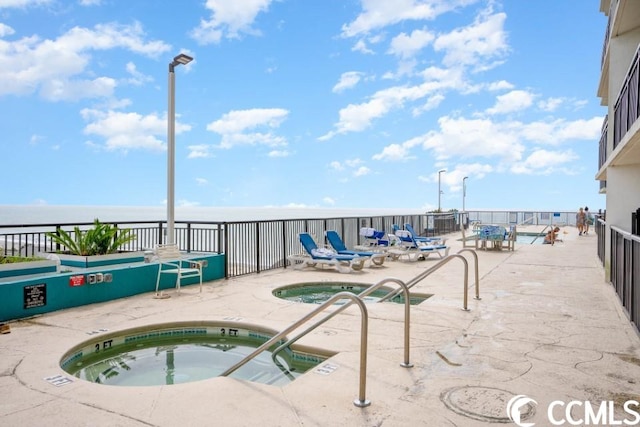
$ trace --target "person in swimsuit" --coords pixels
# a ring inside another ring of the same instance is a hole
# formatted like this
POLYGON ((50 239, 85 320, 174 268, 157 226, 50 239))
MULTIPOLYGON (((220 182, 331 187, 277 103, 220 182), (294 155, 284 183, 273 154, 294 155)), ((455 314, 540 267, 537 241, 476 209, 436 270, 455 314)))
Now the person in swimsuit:
POLYGON ((576 215, 576 223, 579 233, 579 235, 582 235, 585 230, 586 219, 586 215, 583 208, 581 207, 580 207, 578 212, 576 215))
POLYGON ((549 244, 554 245, 555 242, 557 238, 557 233, 560 229, 556 226, 555 228, 551 230, 546 234, 544 239, 543 244, 549 244))

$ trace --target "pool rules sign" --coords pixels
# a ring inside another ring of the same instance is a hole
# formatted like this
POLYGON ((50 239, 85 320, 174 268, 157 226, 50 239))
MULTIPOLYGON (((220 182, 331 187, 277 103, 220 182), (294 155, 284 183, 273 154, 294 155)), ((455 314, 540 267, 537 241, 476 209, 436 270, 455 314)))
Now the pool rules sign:
POLYGON ((28 285, 23 288, 24 302, 24 309, 26 309, 44 306, 46 305, 46 283, 39 283, 41 284, 28 285))

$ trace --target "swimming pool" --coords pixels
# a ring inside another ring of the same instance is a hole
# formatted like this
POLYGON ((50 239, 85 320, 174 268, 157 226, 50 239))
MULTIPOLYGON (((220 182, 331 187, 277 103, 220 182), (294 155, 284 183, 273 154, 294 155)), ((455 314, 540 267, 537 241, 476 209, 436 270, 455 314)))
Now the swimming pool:
POLYGON ((542 244, 544 240, 544 234, 536 233, 526 233, 516 232, 516 243, 523 244, 542 244))
MULTIPOLYGON (((291 301, 314 304, 321 304, 337 293, 347 291, 357 295, 370 287, 372 285, 359 283, 331 282, 312 282, 308 283, 300 283, 281 287, 274 290, 273 295, 279 298, 291 301)), ((363 298, 364 302, 371 303, 379 302, 385 296, 391 292, 398 289, 397 287, 381 287, 373 292, 369 295, 363 298)), ((434 295, 431 294, 419 293, 412 292, 410 296, 410 305, 417 305, 434 295)), ((391 299, 390 302, 404 304, 404 295, 400 294, 391 299)), ((343 304, 348 302, 347 300, 337 301, 337 304, 343 304)))
MULTIPOLYGON (((78 378, 95 383, 120 386, 151 386, 179 384, 202 380, 218 376, 274 336, 278 332, 256 326, 237 323, 220 323, 194 322, 190 323, 154 325, 107 334, 83 342, 66 353, 59 362, 62 369, 78 378)), ((274 362, 271 351, 265 351, 233 373, 231 377, 272 385, 285 385, 334 354, 322 350, 305 347, 303 351, 293 349, 287 348, 280 352, 274 362)))

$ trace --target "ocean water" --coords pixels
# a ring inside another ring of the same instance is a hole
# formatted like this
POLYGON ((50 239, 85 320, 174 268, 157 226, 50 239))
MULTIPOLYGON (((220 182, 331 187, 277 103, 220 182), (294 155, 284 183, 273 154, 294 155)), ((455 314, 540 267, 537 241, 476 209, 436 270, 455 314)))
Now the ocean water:
MULTIPOLYGON (((144 221, 165 221, 167 217, 166 207, 160 206, 61 206, 39 205, 0 205, 0 226, 43 224, 58 224, 91 222, 98 219, 102 222, 144 221)), ((205 221, 222 222, 282 219, 355 217, 394 215, 423 214, 426 210, 413 208, 303 208, 281 207, 175 207, 175 221, 205 221)))

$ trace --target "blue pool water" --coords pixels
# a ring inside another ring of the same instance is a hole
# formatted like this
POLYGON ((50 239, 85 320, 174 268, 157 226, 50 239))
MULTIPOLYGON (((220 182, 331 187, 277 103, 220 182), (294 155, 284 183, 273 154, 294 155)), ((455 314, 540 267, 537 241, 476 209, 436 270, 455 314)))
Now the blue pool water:
MULTIPOLYGON (((367 289, 370 285, 366 284, 362 284, 338 282, 313 282, 291 285, 275 289, 272 294, 279 298, 303 303, 320 304, 326 301, 337 293, 347 291, 357 295, 367 289)), ((397 288, 395 287, 382 287, 364 298, 364 302, 378 302, 385 296, 397 288)), ((425 294, 411 293, 410 300, 410 305, 416 305, 421 303, 433 295, 425 294)), ((390 302, 404 304, 404 295, 400 294, 391 299, 390 302)), ((349 301, 345 299, 336 303, 343 304, 349 301)))
MULTIPOLYGON (((218 376, 270 339, 274 335, 233 325, 201 325, 191 326, 153 328, 102 336, 84 343, 67 353, 61 361, 61 367, 68 373, 84 380, 101 384, 121 386, 150 386, 178 384, 202 380, 218 376)), ((270 351, 265 351, 230 375, 235 378, 275 385, 285 385, 325 360, 331 355, 312 354, 293 351, 287 348, 280 352, 275 362, 270 351)))

